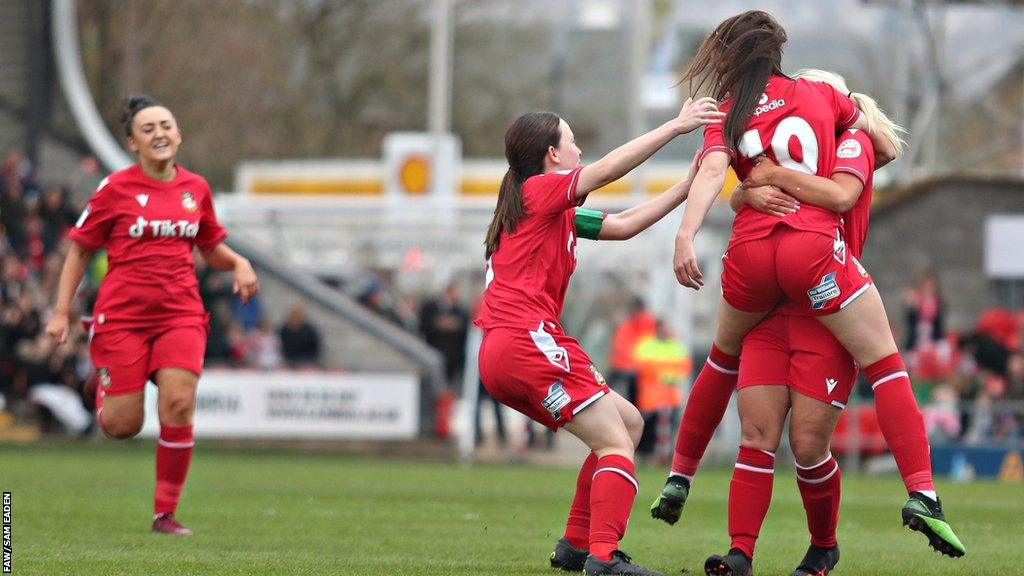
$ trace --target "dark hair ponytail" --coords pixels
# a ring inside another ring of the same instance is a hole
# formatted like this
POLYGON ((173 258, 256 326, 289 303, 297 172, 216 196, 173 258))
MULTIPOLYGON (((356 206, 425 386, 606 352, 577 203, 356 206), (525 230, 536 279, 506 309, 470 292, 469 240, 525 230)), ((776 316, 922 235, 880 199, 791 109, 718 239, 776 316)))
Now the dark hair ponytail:
POLYGON ((503 232, 513 233, 519 220, 527 214, 522 196, 522 185, 530 177, 543 172, 543 163, 549 147, 558 146, 561 135, 560 128, 560 119, 556 114, 549 112, 532 112, 518 116, 505 133, 505 153, 509 166, 500 186, 496 208, 485 239, 486 257, 490 258, 497 249, 503 232))
POLYGON ((689 68, 683 77, 683 81, 690 80, 692 90, 693 82, 697 78, 697 91, 710 80, 713 97, 720 101, 730 96, 733 100, 723 127, 725 143, 733 150, 737 150, 743 130, 746 126, 771 75, 782 75, 781 66, 783 47, 787 40, 786 31, 771 15, 764 11, 752 10, 725 20, 703 41, 689 68))
POLYGON ((132 137, 132 125, 134 118, 138 112, 146 108, 157 106, 165 106, 161 102, 147 95, 132 95, 123 98, 122 103, 123 108, 119 120, 123 125, 125 130, 126 136, 132 137))

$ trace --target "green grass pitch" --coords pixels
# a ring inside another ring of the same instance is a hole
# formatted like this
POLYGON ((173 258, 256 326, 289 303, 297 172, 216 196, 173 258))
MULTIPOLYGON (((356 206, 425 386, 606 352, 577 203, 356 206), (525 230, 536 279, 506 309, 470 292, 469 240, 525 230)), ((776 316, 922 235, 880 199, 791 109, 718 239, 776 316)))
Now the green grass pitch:
MULTIPOLYGON (((453 464, 370 460, 317 453, 198 448, 178 518, 197 532, 191 539, 149 534, 154 461, 151 441, 127 443, 95 442, 73 445, 0 446, 0 489, 13 492, 13 573, 17 575, 418 575, 548 575, 547 556, 561 532, 576 475, 572 468, 546 469, 515 465, 460 467, 453 464)), ((905 497, 898 478, 845 477, 840 534, 842 558, 835 575, 1024 575, 1024 487, 982 481, 964 485, 941 482, 939 488, 948 515, 968 548, 968 556, 954 561, 931 552, 923 537, 900 526, 899 511, 905 497)), ((651 519, 646 509, 662 483, 663 470, 648 467, 640 472, 641 490, 623 547, 639 562, 673 576, 684 568, 701 575, 704 557, 727 549, 726 516, 728 470, 701 471, 681 522, 672 528, 651 519)), ((803 511, 791 471, 777 474, 774 502, 763 530, 754 569, 758 575, 787 575, 800 559, 807 545, 803 511)))

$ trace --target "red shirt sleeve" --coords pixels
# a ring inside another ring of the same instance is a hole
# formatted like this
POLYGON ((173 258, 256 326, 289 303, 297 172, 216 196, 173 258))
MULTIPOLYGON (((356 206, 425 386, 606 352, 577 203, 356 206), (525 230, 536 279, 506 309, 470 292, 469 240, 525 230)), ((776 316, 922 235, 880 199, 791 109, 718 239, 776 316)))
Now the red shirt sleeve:
POLYGON ((724 140, 723 128, 724 123, 720 124, 714 124, 706 125, 704 129, 704 140, 698 163, 703 162, 707 155, 713 152, 723 152, 729 155, 730 159, 735 159, 735 152, 727 146, 724 140))
POLYGON ((582 167, 578 167, 572 170, 552 172, 531 177, 523 185, 523 199, 528 214, 547 215, 560 214, 566 210, 581 205, 584 199, 576 199, 576 191, 578 180, 582 167))
POLYGON ((852 129, 846 131, 837 138, 836 160, 833 174, 843 172, 855 175, 866 185, 874 168, 874 150, 870 139, 864 131, 852 129))
POLYGON ((201 203, 201 214, 199 230, 194 243, 204 252, 210 251, 227 238, 228 234, 220 224, 217 218, 212 200, 212 193, 207 185, 206 192, 201 203))
POLYGON ((830 85, 823 82, 813 82, 822 92, 831 106, 836 118, 836 131, 848 129, 860 116, 860 111, 855 102, 847 95, 840 92, 830 85))
POLYGON ((68 237, 73 241, 89 251, 96 251, 106 244, 111 229, 118 216, 116 208, 117 195, 113 186, 105 179, 91 198, 75 225, 68 233, 68 237))

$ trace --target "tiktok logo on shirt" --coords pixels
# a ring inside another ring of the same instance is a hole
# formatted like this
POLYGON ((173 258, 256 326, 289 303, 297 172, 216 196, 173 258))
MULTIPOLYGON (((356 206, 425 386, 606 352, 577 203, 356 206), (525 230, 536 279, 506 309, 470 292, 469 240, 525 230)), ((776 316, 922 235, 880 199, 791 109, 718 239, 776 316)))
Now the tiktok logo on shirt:
POLYGON ((186 220, 180 220, 176 221, 168 220, 155 220, 149 221, 142 217, 138 217, 136 223, 129 227, 129 237, 136 239, 141 238, 149 232, 149 236, 153 238, 196 238, 199 230, 199 223, 192 223, 186 220))

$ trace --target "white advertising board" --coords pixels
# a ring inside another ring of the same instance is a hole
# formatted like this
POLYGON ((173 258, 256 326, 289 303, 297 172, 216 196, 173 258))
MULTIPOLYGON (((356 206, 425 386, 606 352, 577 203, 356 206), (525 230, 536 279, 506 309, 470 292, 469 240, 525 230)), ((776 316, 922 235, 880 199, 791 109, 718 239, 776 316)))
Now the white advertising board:
POLYGON ((985 234, 985 268, 987 276, 991 278, 1024 278, 1024 215, 1007 215, 992 215, 987 219, 985 234))
MULTIPOLYGON (((415 374, 339 374, 319 372, 267 372, 224 370, 209 370, 200 378, 194 427, 196 438, 267 439, 355 439, 394 440, 415 438, 419 431, 419 384, 415 374)), ((160 431, 157 413, 157 389, 149 387, 146 394, 144 436, 156 437, 160 431)))

